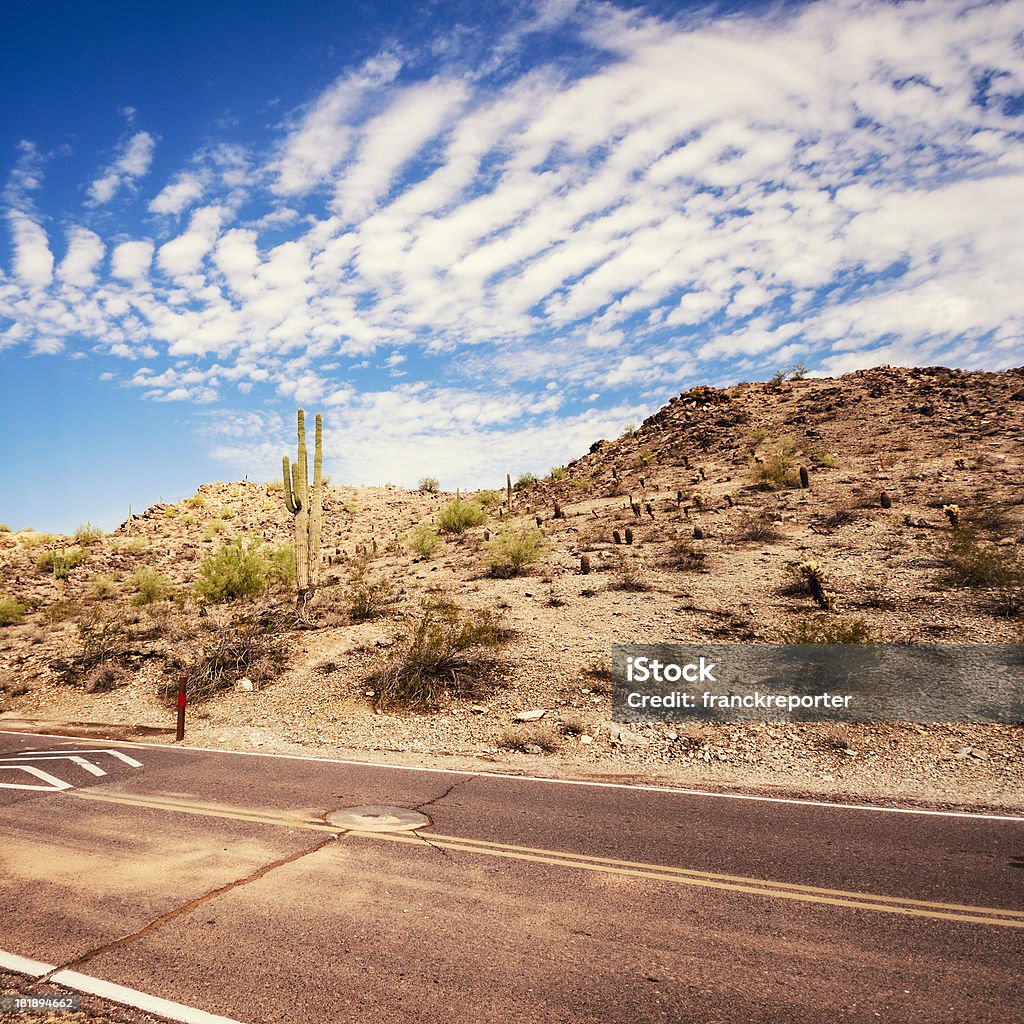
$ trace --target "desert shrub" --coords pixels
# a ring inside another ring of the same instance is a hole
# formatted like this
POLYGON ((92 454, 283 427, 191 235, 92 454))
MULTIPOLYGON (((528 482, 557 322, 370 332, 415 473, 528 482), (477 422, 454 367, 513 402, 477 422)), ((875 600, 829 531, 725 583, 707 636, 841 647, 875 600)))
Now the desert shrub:
POLYGON ((593 477, 585 475, 583 476, 575 477, 572 482, 573 487, 583 493, 586 493, 592 490, 593 486, 593 477))
POLYGON ((287 653, 279 635, 294 625, 294 616, 273 608, 260 609, 253 607, 242 615, 234 616, 224 623, 209 623, 183 646, 187 649, 171 664, 171 675, 160 690, 161 696, 171 702, 176 698, 178 676, 185 674, 189 703, 201 702, 213 697, 219 690, 230 689, 241 677, 247 677, 257 685, 264 683, 280 672, 287 660, 287 653))
POLYGON ((377 703, 382 706, 398 706, 420 709, 436 708, 451 697, 475 697, 493 678, 493 649, 511 636, 497 614, 489 610, 463 610, 447 600, 426 601, 416 623, 381 670, 371 677, 377 703))
POLYGON ((283 492, 284 489, 283 480, 279 479, 275 479, 266 482, 264 486, 268 495, 279 492, 283 492))
POLYGON ((83 676, 82 685, 86 692, 92 693, 108 692, 131 681, 132 675, 124 666, 116 662, 108 661, 96 665, 83 676))
POLYGON ((271 583, 271 572, 262 541, 255 538, 238 537, 222 545, 202 561, 194 588, 196 596, 202 603, 220 604, 258 595, 264 592, 271 583))
POLYGON ((588 732, 588 723, 581 715, 575 714, 568 714, 563 717, 561 724, 561 730, 564 735, 571 736, 575 736, 582 735, 588 732))
POLYGON ((443 532, 459 534, 472 527, 480 525, 486 522, 487 516, 485 510, 477 503, 457 498, 443 508, 438 514, 437 521, 439 529, 443 532))
POLYGON ((0 627, 20 624, 23 619, 26 610, 26 606, 14 598, 8 595, 0 595, 0 627))
POLYGON ((88 522, 79 526, 72 538, 76 545, 85 546, 89 546, 101 540, 104 536, 104 531, 98 527, 94 526, 88 522))
POLYGON ((88 557, 88 553, 85 549, 78 547, 43 552, 36 561, 36 567, 41 572, 49 572, 57 579, 67 579, 71 571, 86 561, 88 557))
POLYGON ((876 640, 868 623, 861 618, 845 618, 821 614, 802 621, 782 634, 781 641, 787 644, 839 644, 874 643, 876 640))
POLYGON ((294 546, 291 542, 283 542, 277 545, 267 546, 263 552, 266 560, 267 578, 268 586, 287 589, 294 585, 296 580, 296 566, 294 546))
POLYGON ((538 479, 535 474, 529 472, 525 472, 518 477, 513 486, 514 492, 520 492, 529 489, 532 485, 536 484, 538 479))
POLYGON ((69 657, 56 660, 50 663, 63 683, 82 686, 96 668, 105 664, 122 662, 131 651, 131 636, 127 622, 118 614, 105 616, 97 613, 88 615, 76 624, 78 647, 69 657))
POLYGON ((746 512, 741 516, 732 536, 735 541, 753 541, 767 543, 776 542, 782 538, 782 534, 774 524, 771 515, 766 510, 746 512))
POLYGON ((102 574, 94 574, 89 579, 88 584, 88 588, 90 596, 96 599, 109 599, 115 597, 119 592, 119 588, 118 584, 114 578, 108 575, 102 574))
POLYGON ((211 540, 223 534, 227 531, 227 524, 220 518, 214 518, 207 523, 203 535, 205 540, 211 540))
POLYGON ((439 490, 439 482, 437 478, 429 477, 424 477, 419 481, 418 488, 420 490, 427 493, 437 493, 439 490))
POLYGON ((185 504, 194 509, 204 508, 207 504, 205 496, 198 492, 197 494, 185 500, 185 504))
POLYGON ((500 503, 502 499, 502 493, 497 490, 489 489, 478 491, 473 497, 473 500, 486 509, 492 508, 500 503))
POLYGON ((355 564, 351 570, 348 586, 345 593, 345 602, 349 616, 354 621, 359 622, 381 617, 396 603, 397 597, 394 586, 386 580, 371 575, 368 563, 364 561, 355 564))
POLYGON ((135 591, 130 602, 135 605, 147 605, 165 599, 173 593, 173 583, 167 576, 148 566, 143 566, 134 571, 129 578, 130 584, 135 591))
POLYGON ((21 536, 21 543, 27 547, 40 547, 47 546, 54 543, 57 539, 55 534, 49 533, 38 533, 30 531, 24 531, 21 536))
POLYGON ((406 537, 406 544, 410 552, 422 558, 429 558, 436 552, 443 542, 435 529, 425 525, 421 525, 414 528, 406 537))
POLYGON ((12 532, 10 526, 6 523, 0 523, 0 533, 12 532))
MULTIPOLYGON (((855 503, 838 505, 820 519, 821 525, 829 529, 835 529, 856 521, 858 507, 855 503)), ((874 500, 871 507, 878 503, 874 500)))
POLYGON ((630 421, 625 424, 621 437, 623 439, 634 437, 638 432, 638 431, 635 421, 630 421))
POLYGON ((568 469, 564 466, 551 467, 549 475, 552 481, 556 481, 564 479, 568 476, 568 469))
POLYGON ((666 558, 668 565, 680 571, 701 571, 705 568, 706 554, 685 538, 679 538, 672 543, 666 558))
POLYGON ((798 468, 796 462, 797 443, 789 436, 778 439, 763 460, 755 465, 754 480, 765 489, 772 489, 795 486, 798 481, 798 468))
POLYGON ((163 517, 171 519, 175 518, 180 514, 178 508, 173 505, 168 505, 163 510, 163 517))
POLYGON ((508 727, 497 738, 498 748, 526 753, 551 753, 557 751, 559 744, 558 735, 554 727, 545 723, 536 722, 508 727))
POLYGON ((220 519, 226 521, 235 518, 236 512, 232 507, 224 505, 220 508, 217 514, 220 519))
POLYGON ((609 583, 609 589, 618 591, 633 592, 646 592, 652 589, 645 567, 640 559, 619 554, 612 570, 612 577, 609 583))
POLYGON ((485 562, 491 575, 500 578, 509 578, 521 574, 524 569, 538 561, 548 548, 547 542, 540 528, 534 523, 528 520, 519 520, 515 522, 503 525, 486 545, 485 562))
POLYGON ((836 468, 840 465, 839 460, 833 453, 824 453, 822 454, 812 454, 809 459, 814 465, 820 468, 831 469, 836 468))
POLYGON ((944 573, 945 582, 957 587, 987 589, 1019 587, 1024 579, 1024 568, 1011 553, 981 540, 971 530, 961 529, 946 538, 944 543, 938 546, 935 553, 944 573))
POLYGON ((110 542, 112 550, 117 553, 128 553, 137 554, 147 550, 149 542, 145 537, 116 537, 110 542))
POLYGON ((643 468, 649 466, 653 461, 653 455, 649 452, 639 452, 636 457, 636 463, 639 468, 643 468))

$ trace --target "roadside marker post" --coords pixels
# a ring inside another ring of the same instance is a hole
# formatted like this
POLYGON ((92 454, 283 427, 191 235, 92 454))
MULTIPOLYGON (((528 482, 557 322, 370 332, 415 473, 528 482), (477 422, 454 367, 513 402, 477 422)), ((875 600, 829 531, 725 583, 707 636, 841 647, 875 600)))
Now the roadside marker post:
POLYGON ((186 679, 183 675, 178 681, 177 706, 176 742, 180 742, 184 739, 185 711, 187 701, 186 690, 186 679))

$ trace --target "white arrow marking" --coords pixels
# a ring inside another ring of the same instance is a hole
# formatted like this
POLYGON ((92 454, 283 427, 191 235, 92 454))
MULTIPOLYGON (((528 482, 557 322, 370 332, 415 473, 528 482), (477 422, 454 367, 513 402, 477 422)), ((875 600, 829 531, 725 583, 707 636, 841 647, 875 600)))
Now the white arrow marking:
POLYGON ((47 786, 10 783, 0 783, 0 788, 5 788, 42 791, 58 791, 73 788, 71 785, 39 769, 24 765, 0 765, 0 770, 17 770, 29 773, 49 783, 47 786))
MULTIPOLYGON (((71 754, 105 753, 119 759, 133 767, 142 768, 142 763, 117 750, 103 748, 105 749, 73 750, 71 754)), ((22 759, 32 759, 36 757, 56 755, 66 756, 66 751, 57 750, 56 751, 25 752, 7 760, 22 759)))
POLYGON ((68 759, 77 763, 86 770, 96 776, 105 776, 107 773, 84 758, 74 755, 56 755, 47 754, 43 755, 35 755, 31 757, 7 758, 0 759, 0 762, 50 760, 68 759))

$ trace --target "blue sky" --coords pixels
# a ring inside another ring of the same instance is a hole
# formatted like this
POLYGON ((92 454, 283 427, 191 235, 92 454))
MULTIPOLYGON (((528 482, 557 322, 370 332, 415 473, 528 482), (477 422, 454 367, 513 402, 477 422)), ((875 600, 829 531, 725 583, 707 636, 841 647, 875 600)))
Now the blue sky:
POLYGON ((351 3, 5 4, 0 69, 0 521, 68 532, 87 519, 110 528, 133 507, 180 498, 208 479, 270 479, 292 446, 296 405, 325 412, 327 468, 335 482, 412 484, 430 474, 450 488, 498 484, 507 472, 547 472, 694 383, 763 379, 799 360, 820 375, 885 363, 995 368, 1024 364, 1024 72, 1024 10, 1019 3, 626 4, 542 0, 526 3, 351 3))

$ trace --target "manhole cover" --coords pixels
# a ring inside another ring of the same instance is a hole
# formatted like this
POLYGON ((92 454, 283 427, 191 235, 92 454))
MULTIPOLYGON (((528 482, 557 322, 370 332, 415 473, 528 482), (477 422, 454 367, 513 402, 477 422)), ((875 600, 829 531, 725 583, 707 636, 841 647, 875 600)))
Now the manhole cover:
POLYGON ((380 806, 360 806, 340 809, 329 814, 326 819, 329 823, 344 828, 365 831, 387 832, 418 829, 431 825, 431 820, 428 816, 417 811, 398 807, 380 806))

